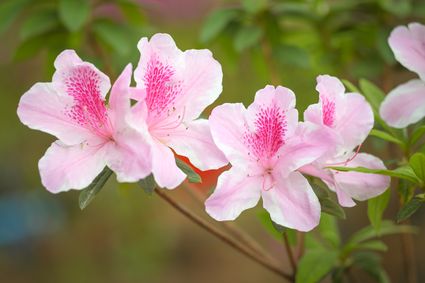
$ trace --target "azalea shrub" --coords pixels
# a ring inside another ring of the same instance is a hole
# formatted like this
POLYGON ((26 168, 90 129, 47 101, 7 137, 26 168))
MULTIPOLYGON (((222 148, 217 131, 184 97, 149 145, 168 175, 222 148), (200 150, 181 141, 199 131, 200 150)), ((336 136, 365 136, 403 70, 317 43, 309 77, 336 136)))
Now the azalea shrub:
MULTIPOLYGON (((36 83, 21 96, 17 111, 20 121, 29 128, 51 134, 55 139, 38 162, 41 184, 52 194, 79 191, 79 206, 83 211, 102 190, 108 180, 115 178, 118 183, 134 183, 148 194, 160 198, 194 223, 267 270, 290 282, 317 282, 326 278, 334 282, 351 282, 351 270, 360 270, 377 282, 388 282, 389 278, 381 263, 381 254, 389 249, 381 237, 400 233, 406 255, 412 252, 411 237, 417 230, 409 221, 425 201, 425 81, 425 25, 415 22, 399 26, 393 24, 398 19, 421 13, 425 6, 419 1, 341 1, 330 6, 326 1, 284 2, 243 0, 240 4, 214 11, 209 15, 200 31, 200 43, 218 44, 223 52, 214 54, 208 49, 181 50, 171 35, 155 32, 142 15, 141 6, 134 1, 111 1, 109 9, 120 11, 120 20, 102 15, 102 4, 86 1, 44 1, 39 7, 31 0, 7 0, 0 4, 0 33, 8 27, 20 13, 30 14, 19 27, 20 41, 14 56, 20 61, 47 50, 47 73, 53 72, 52 81, 36 83), (257 76, 264 81, 256 93, 247 93, 243 102, 220 102, 223 90, 240 88, 230 82, 223 88, 222 61, 231 66, 244 59, 244 52, 251 52, 250 62, 263 72, 257 76), (284 242, 286 265, 275 258, 275 251, 268 250, 246 231, 232 224, 244 211, 255 207, 259 212, 257 218, 266 232, 284 242), (315 88, 308 93, 296 93, 281 83, 279 71, 282 66, 293 66, 301 70, 320 69, 315 88), (343 239, 338 232, 337 221, 350 221, 345 212, 360 202, 367 202, 369 225, 343 239), (353 80, 359 77, 377 77, 387 72, 386 66, 397 63, 418 77, 389 89, 385 79, 383 89, 367 79, 353 80), (204 213, 197 214, 167 191, 188 189, 202 205, 204 213), (391 155, 386 157, 363 145, 370 136, 379 144, 388 143, 391 155), (383 219, 391 195, 399 200, 400 208, 393 218, 383 219), (297 102, 313 92, 315 102, 301 112, 297 102), (304 46, 291 44, 302 37, 317 47, 314 55, 304 46), (344 78, 332 65, 347 70, 344 78), (132 66, 134 52, 138 54, 137 66, 132 66), (360 15, 363 20, 361 25, 352 21, 360 15), (118 76, 114 71, 122 65, 126 65, 118 76), (83 47, 89 52, 77 53, 83 47), (373 33, 372 41, 365 36, 373 33)), ((415 263, 406 258, 411 268, 406 271, 406 282, 415 282, 415 263)))
POLYGON ((420 77, 394 87, 387 95, 370 81, 362 80, 359 86, 328 73, 317 76, 317 103, 312 104, 301 114, 296 107, 297 95, 289 88, 266 81, 247 108, 241 103, 225 103, 217 106, 205 115, 205 109, 216 101, 222 91, 223 71, 219 59, 206 49, 179 50, 171 35, 158 33, 149 38, 143 37, 137 45, 140 55, 137 67, 128 64, 117 78, 110 77, 92 64, 79 57, 74 50, 64 50, 55 58, 52 82, 35 83, 21 98, 17 112, 21 122, 31 128, 53 135, 57 140, 52 143, 38 163, 42 184, 51 194, 80 189, 80 206, 83 210, 102 189, 107 180, 114 175, 118 182, 137 183, 149 194, 155 193, 191 220, 256 262, 290 282, 316 282, 328 276, 335 282, 349 282, 347 275, 352 268, 362 269, 379 282, 388 282, 388 277, 380 265, 377 251, 385 251, 388 247, 378 238, 388 234, 405 233, 408 238, 416 230, 406 222, 424 202, 425 162, 423 146, 425 127, 421 122, 425 115, 425 25, 413 23, 395 27, 387 40, 397 62, 420 77), (261 216, 265 229, 283 238, 290 265, 282 266, 243 231, 233 231, 233 236, 217 228, 221 221, 234 221, 244 211, 256 206, 261 202, 265 213, 261 216), (219 174, 214 191, 200 197, 205 209, 205 215, 198 215, 171 197, 166 191, 184 186, 186 177, 190 183, 202 183, 202 171, 218 169, 219 174), (372 224, 357 232, 344 242, 334 233, 336 217, 349 221, 344 211, 363 201, 368 201, 368 215, 372 224), (363 150, 362 145, 370 135, 391 143, 402 153, 401 158, 390 162, 363 150), (387 206, 391 191, 396 191, 402 205, 395 219, 382 220, 383 212, 387 206), (206 220, 207 215, 216 222, 206 220))

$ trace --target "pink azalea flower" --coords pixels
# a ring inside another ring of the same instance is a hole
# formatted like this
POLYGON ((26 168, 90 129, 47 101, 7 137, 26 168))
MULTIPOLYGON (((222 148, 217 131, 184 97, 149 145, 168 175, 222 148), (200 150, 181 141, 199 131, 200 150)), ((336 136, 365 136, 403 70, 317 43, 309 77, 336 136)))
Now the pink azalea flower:
POLYGON ((58 140, 51 145, 39 163, 39 167, 42 183, 52 194, 73 189, 82 189, 88 186, 99 173, 107 166, 115 172, 119 181, 126 182, 136 181, 147 176, 151 171, 150 158, 150 149, 143 136, 136 130, 130 127, 126 121, 126 117, 130 110, 130 84, 132 71, 130 65, 126 67, 113 86, 109 100, 109 106, 105 102, 105 97, 110 87, 110 82, 108 77, 91 64, 81 60, 73 50, 65 50, 57 57, 55 63, 56 72, 54 73, 52 82, 36 84, 21 97, 17 112, 20 120, 26 125, 33 129, 40 130, 54 135, 58 140))
POLYGON ((317 86, 316 88, 319 93, 319 103, 310 105, 303 115, 305 120, 332 130, 337 142, 335 149, 329 152, 322 157, 311 164, 305 166, 300 169, 300 172, 321 178, 329 187, 332 190, 336 192, 340 205, 349 207, 355 205, 353 199, 360 200, 365 200, 376 196, 384 192, 389 186, 390 178, 386 176, 353 172, 337 172, 333 170, 326 169, 327 166, 367 167, 373 169, 385 169, 383 162, 376 157, 365 153, 358 153, 359 147, 366 138, 373 127, 374 121, 373 113, 370 106, 363 96, 357 93, 345 93, 345 89, 343 85, 337 78, 326 75, 317 77, 317 86), (358 147, 356 152, 353 150, 358 147))
POLYGON ((201 170, 215 169, 227 164, 227 160, 214 144, 209 129, 208 121, 204 119, 197 119, 206 107, 217 99, 222 90, 222 73, 221 66, 212 56, 210 50, 192 50, 182 51, 178 49, 173 40, 168 34, 156 34, 149 40, 143 37, 137 45, 142 55, 134 75, 137 86, 143 98, 135 97, 139 101, 134 108, 132 122, 140 131, 147 132, 152 151, 152 170, 155 180, 159 186, 171 189, 177 187, 187 176, 177 167, 173 151, 180 155, 188 157, 191 163, 201 170))
POLYGON ((399 26, 393 30, 388 40, 390 46, 397 60, 405 67, 411 71, 416 72, 421 79, 414 79, 398 86, 387 95, 380 108, 380 116, 391 126, 397 128, 403 128, 420 120, 425 116, 425 26, 418 23, 412 23, 407 26, 399 26))
POLYGON ((210 117, 211 132, 215 142, 233 166, 219 177, 217 186, 214 192, 206 201, 206 212, 218 221, 233 220, 239 216, 241 212, 256 205, 261 197, 263 201, 263 206, 269 213, 273 221, 281 225, 303 231, 311 230, 318 224, 320 217, 320 204, 307 180, 296 170, 302 166, 312 162, 328 150, 334 143, 331 136, 322 128, 310 123, 299 124, 298 119, 298 112, 295 108, 295 97, 292 91, 283 87, 267 86, 256 93, 255 100, 247 109, 240 103, 234 104, 225 104, 215 108, 210 117))

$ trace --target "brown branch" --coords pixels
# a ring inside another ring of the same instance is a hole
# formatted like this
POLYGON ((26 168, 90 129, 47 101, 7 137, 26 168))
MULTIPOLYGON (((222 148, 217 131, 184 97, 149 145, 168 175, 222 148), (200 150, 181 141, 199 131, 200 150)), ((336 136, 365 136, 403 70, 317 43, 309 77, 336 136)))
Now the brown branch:
POLYGON ((288 258, 292 268, 293 272, 293 274, 296 274, 297 269, 297 265, 291 248, 288 237, 287 233, 283 233, 283 239, 285 248, 287 252, 288 258))
POLYGON ((208 232, 224 242, 233 248, 237 250, 252 260, 278 275, 286 279, 290 282, 294 282, 294 279, 292 275, 288 274, 272 264, 262 258, 257 257, 252 251, 248 250, 242 245, 238 242, 228 237, 228 236, 206 221, 193 213, 183 206, 177 203, 160 189, 155 189, 156 194, 182 214, 190 220, 208 232))

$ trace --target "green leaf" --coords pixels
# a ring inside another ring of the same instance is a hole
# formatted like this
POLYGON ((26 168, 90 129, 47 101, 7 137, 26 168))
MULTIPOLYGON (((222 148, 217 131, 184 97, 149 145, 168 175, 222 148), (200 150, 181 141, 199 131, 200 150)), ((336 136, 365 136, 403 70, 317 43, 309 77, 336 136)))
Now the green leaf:
POLYGON ((419 197, 417 196, 415 197, 414 197, 408 202, 404 205, 403 206, 397 214, 396 221, 397 219, 397 224, 407 219, 417 211, 422 205, 425 201, 423 197, 419 197))
POLYGON ((294 45, 282 44, 280 44, 277 48, 276 52, 276 56, 280 63, 284 65, 293 66, 295 66, 301 68, 309 68, 311 64, 310 59, 310 54, 304 49, 294 45))
POLYGON ((81 191, 79 197, 79 205, 81 210, 82 210, 87 207, 90 202, 91 202, 104 186, 107 181, 112 174, 113 172, 109 168, 105 167, 105 168, 94 180, 89 186, 81 191))
POLYGON ((268 4, 268 1, 266 0, 242 0, 242 5, 245 11, 246 11, 249 13, 254 14, 262 11, 266 9, 268 4))
POLYGON ((31 0, 7 0, 2 2, 0 5, 0 34, 2 33, 9 27, 19 14, 31 0))
POLYGON ((421 182, 415 174, 413 170, 410 166, 406 165, 395 169, 394 170, 378 169, 371 169, 363 167, 353 167, 335 166, 327 167, 327 168, 343 172, 357 172, 371 174, 376 174, 389 176, 407 180, 414 183, 419 183, 421 182))
POLYGON ((321 211, 330 215, 332 215, 345 220, 346 216, 344 211, 341 207, 336 201, 329 197, 328 197, 326 198, 319 199, 319 201, 321 205, 321 211))
POLYGON ((234 41, 234 47, 236 51, 241 52, 257 44, 260 40, 263 34, 263 32, 261 28, 257 26, 242 26, 238 31, 235 36, 234 41))
POLYGON ((381 225, 383 214, 388 205, 391 195, 391 190, 387 189, 384 193, 374 198, 368 200, 368 217, 372 225, 376 230, 378 232, 379 232, 381 225))
POLYGON ((205 22, 201 31, 200 38, 201 42, 206 43, 212 40, 217 37, 219 33, 223 31, 232 20, 236 19, 239 14, 239 11, 235 9, 223 9, 221 10, 217 10, 210 14, 207 18, 206 22, 205 22))
POLYGON ((392 135, 386 132, 374 129, 372 129, 370 133, 370 135, 381 139, 390 142, 395 143, 400 145, 404 145, 404 142, 400 140, 392 135))
POLYGON ((45 10, 34 14, 31 14, 23 23, 20 30, 20 36, 22 40, 26 40, 33 37, 38 36, 51 30, 58 26, 59 26, 59 20, 57 16, 56 11, 49 10, 45 10))
POLYGON ((90 5, 90 1, 84 0, 59 0, 59 16, 61 20, 64 25, 69 31, 74 32, 82 28, 87 21, 89 17, 91 8, 90 5))
POLYGON ((130 1, 119 0, 117 4, 119 7, 126 20, 132 25, 138 26, 142 26, 146 24, 146 18, 141 8, 141 4, 139 3, 134 2, 130 1))
POLYGON ((425 133, 425 125, 424 125, 415 129, 410 138, 409 143, 411 145, 413 145, 417 143, 422 137, 425 133))
POLYGON ((129 54, 133 47, 133 43, 129 34, 129 30, 124 26, 118 23, 108 20, 105 19, 96 21, 93 25, 93 30, 96 36, 104 42, 114 50, 119 55, 124 56, 129 54))
POLYGON ((353 265, 360 268, 366 272, 379 283, 389 283, 390 281, 385 271, 382 267, 380 261, 381 261, 380 256, 375 253, 371 252, 360 252, 353 255, 353 265))
POLYGON ((358 244, 356 247, 357 250, 369 250, 380 251, 384 252, 388 250, 388 249, 387 245, 383 242, 379 240, 371 240, 373 241, 369 241, 362 243, 358 244))
POLYGON ((360 230, 353 235, 347 242, 346 247, 354 244, 355 245, 362 242, 369 240, 376 237, 380 237, 386 235, 396 234, 403 233, 414 233, 417 231, 414 227, 407 225, 396 225, 392 222, 387 220, 383 220, 381 224, 381 228, 378 233, 373 226, 368 226, 360 230))
POLYGON ((201 176, 196 173, 190 166, 178 158, 176 158, 176 163, 179 168, 187 175, 189 182, 194 183, 201 183, 202 181, 201 176))
POLYGON ((319 280, 329 273, 336 264, 338 260, 338 255, 337 251, 321 249, 319 250, 315 250, 307 251, 301 259, 298 265, 298 268, 296 276, 296 283, 315 283, 321 281, 319 280))
POLYGON ((338 227, 336 218, 330 215, 325 214, 321 214, 320 222, 318 226, 318 230, 323 238, 324 239, 329 243, 331 247, 336 248, 340 247, 341 240, 338 227))
POLYGON ((384 92, 378 88, 378 87, 369 81, 365 79, 360 79, 359 83, 363 94, 367 99, 371 105, 374 111, 374 113, 379 113, 379 109, 382 102, 385 96, 384 92))
POLYGON ((41 49, 46 48, 46 39, 42 37, 33 37, 19 44, 19 46, 15 49, 13 57, 14 60, 25 60, 30 58, 36 55, 41 49))
POLYGON ((410 166, 413 170, 418 178, 424 182, 425 182, 425 154, 418 152, 411 156, 410 160, 409 161, 410 166))
POLYGON ((349 92, 360 93, 360 91, 354 84, 347 80, 342 79, 342 81, 345 86, 348 90, 349 92))
POLYGON ((150 175, 145 178, 146 179, 139 180, 139 182, 138 182, 140 186, 147 194, 152 195, 154 191, 157 186, 156 182, 155 181, 154 177, 151 173, 150 175))

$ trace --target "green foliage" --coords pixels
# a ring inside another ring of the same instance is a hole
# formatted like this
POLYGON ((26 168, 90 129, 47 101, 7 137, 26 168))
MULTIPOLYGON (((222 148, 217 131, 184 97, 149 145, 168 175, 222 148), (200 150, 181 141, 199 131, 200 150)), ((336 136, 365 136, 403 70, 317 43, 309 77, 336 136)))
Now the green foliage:
POLYGON ((152 195, 154 191, 157 186, 153 175, 151 173, 150 175, 143 179, 138 182, 140 187, 149 195, 152 195))
POLYGON ((55 10, 43 10, 38 13, 32 15, 27 18, 23 23, 20 30, 20 36, 23 41, 27 40, 30 38, 38 36, 50 31, 58 27, 59 27, 60 23, 55 10))
POLYGON ((237 9, 224 9, 222 10, 217 10, 212 13, 207 19, 202 29, 200 37, 201 42, 205 43, 210 41, 217 37, 226 27, 229 23, 237 17, 239 13, 237 9))
POLYGON ((425 133, 425 125, 419 127, 417 127, 412 134, 409 140, 409 145, 412 146, 416 144, 423 136, 425 133))
POLYGON ((180 159, 178 158, 176 158, 176 163, 179 168, 187 175, 189 182, 194 183, 201 183, 202 181, 201 176, 196 173, 191 167, 180 159))
POLYGON ((295 282, 300 283, 315 283, 317 282, 332 270, 338 259, 338 253, 333 250, 321 249, 319 250, 315 250, 307 251, 304 255, 299 262, 295 282))
POLYGON ((321 211, 330 215, 331 215, 335 216, 339 218, 345 219, 346 216, 344 211, 335 199, 331 197, 331 195, 328 189, 326 189, 324 184, 316 185, 318 184, 311 184, 314 191, 318 198, 321 205, 321 211))
POLYGON ((134 47, 133 43, 131 39, 128 35, 129 31, 126 26, 118 24, 110 20, 104 19, 96 21, 93 25, 93 29, 94 33, 98 38, 100 40, 107 44, 110 47, 120 56, 128 55, 130 51, 134 47))
POLYGON ((387 189, 384 193, 376 197, 369 200, 368 201, 368 217, 372 225, 376 230, 379 234, 379 231, 381 226, 383 214, 388 205, 391 195, 391 190, 387 189))
POLYGON ((386 141, 398 144, 404 146, 404 142, 390 134, 386 132, 374 129, 372 129, 369 135, 372 136, 379 138, 386 141))
POLYGON ((409 201, 406 204, 405 203, 397 214, 397 222, 399 223, 407 219, 413 215, 422 205, 425 201, 425 199, 424 194, 421 194, 414 197, 409 201))
POLYGON ((241 52, 249 48, 258 44, 260 40, 263 33, 262 29, 256 26, 244 26, 240 28, 236 34, 234 41, 234 47, 236 51, 241 52))
POLYGON ((410 159, 409 162, 410 167, 411 167, 416 175, 422 182, 423 183, 425 183, 425 154, 421 153, 418 152, 418 153, 413 154, 410 159))
POLYGON ((90 14, 90 1, 82 0, 59 0, 59 16, 62 22, 69 31, 74 32, 82 28, 88 19, 90 14))
POLYGON ((0 5, 0 34, 2 33, 9 27, 19 14, 31 0, 6 0, 1 2, 0 5))
POLYGON ((89 186, 81 191, 79 197, 79 206, 81 210, 85 209, 89 204, 102 189, 113 172, 109 168, 105 167, 103 171, 99 174, 89 186))
POLYGON ((344 172, 357 172, 371 174, 376 174, 389 176, 407 180, 413 183, 417 183, 417 184, 421 183, 421 181, 416 175, 412 168, 408 165, 406 165, 397 168, 393 170, 379 169, 371 169, 363 167, 351 167, 335 166, 327 167, 330 169, 339 171, 344 172))

